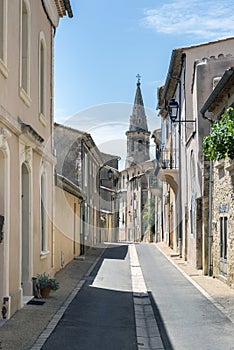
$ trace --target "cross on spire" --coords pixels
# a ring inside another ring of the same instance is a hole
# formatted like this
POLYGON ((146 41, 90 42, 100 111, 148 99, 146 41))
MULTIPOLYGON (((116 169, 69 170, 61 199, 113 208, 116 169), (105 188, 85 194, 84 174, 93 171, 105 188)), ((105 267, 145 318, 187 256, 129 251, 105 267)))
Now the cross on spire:
POLYGON ((140 82, 141 77, 139 73, 136 75, 137 80, 138 79, 137 83, 139 84, 140 82))

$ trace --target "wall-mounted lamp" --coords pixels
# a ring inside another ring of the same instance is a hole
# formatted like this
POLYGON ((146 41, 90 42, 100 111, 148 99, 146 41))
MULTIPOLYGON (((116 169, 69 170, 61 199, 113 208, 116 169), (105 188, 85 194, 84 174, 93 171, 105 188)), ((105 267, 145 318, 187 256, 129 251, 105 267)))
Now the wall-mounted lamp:
POLYGON ((2 242, 3 238, 3 230, 4 220, 4 216, 0 215, 0 244, 2 242))
POLYGON ((113 173, 112 169, 109 169, 108 172, 108 179, 111 180, 113 175, 113 173))
POLYGON ((178 103, 175 99, 176 98, 172 98, 168 104, 168 110, 169 116, 172 122, 175 123, 175 122, 178 123, 195 122, 197 122, 194 120, 185 120, 181 121, 180 118, 179 112, 180 107, 178 103), (177 120, 178 114, 179 116, 179 120, 177 120))
POLYGON ((179 109, 179 105, 177 101, 176 102, 175 98, 172 98, 169 103, 168 106, 168 111, 170 118, 172 122, 175 122, 177 118, 179 109))

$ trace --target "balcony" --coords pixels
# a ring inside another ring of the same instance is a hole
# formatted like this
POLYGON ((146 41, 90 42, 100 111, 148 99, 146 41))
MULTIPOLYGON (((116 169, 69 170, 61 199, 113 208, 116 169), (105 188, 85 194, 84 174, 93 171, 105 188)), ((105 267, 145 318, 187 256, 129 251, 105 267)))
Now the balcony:
POLYGON ((161 153, 161 168, 158 176, 161 181, 166 182, 172 187, 175 193, 177 193, 178 189, 178 155, 175 151, 163 150, 161 153))

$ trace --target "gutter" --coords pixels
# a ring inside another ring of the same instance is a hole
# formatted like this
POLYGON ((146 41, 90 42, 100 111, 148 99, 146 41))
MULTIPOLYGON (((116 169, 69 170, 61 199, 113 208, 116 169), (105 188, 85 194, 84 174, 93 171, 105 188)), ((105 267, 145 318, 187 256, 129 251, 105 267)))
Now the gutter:
POLYGON ((68 17, 71 18, 73 17, 73 14, 72 9, 70 4, 70 0, 63 0, 64 5, 66 10, 68 14, 68 17))

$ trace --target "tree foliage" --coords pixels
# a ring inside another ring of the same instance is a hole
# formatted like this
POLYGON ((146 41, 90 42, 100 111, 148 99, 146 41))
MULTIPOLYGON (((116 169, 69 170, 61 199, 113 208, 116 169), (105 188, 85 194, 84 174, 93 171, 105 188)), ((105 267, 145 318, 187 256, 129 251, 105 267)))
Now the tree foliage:
POLYGON ((143 214, 143 219, 144 219, 147 226, 150 230, 150 232, 154 234, 155 232, 155 199, 154 197, 149 200, 149 201, 145 206, 143 214))
POLYGON ((211 128, 210 135, 204 137, 202 146, 204 155, 208 157, 209 159, 214 160, 218 160, 226 158, 224 157, 229 157, 234 160, 234 108, 229 108, 221 117, 219 121, 213 123, 211 128))

